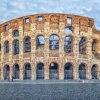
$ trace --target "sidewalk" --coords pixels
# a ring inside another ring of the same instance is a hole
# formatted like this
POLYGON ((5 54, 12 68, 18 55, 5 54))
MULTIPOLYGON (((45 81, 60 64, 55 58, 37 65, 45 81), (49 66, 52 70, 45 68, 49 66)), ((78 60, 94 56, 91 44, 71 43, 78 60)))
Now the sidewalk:
POLYGON ((94 80, 96 79, 92 80, 12 80, 14 81, 8 80, 10 81, 6 80, 0 80, 0 83, 10 83, 13 84, 11 83, 25 84, 60 84, 67 83, 65 84, 74 83, 100 83, 100 80, 96 80, 98 79, 94 80))

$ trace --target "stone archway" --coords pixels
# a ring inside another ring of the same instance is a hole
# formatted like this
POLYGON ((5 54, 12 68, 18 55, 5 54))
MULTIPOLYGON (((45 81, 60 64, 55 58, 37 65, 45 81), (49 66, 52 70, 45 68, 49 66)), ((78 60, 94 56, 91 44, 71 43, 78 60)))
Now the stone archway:
POLYGON ((16 63, 13 67, 13 78, 15 79, 19 79, 19 65, 17 64, 16 63))
POLYGON ((31 67, 30 63, 26 63, 24 66, 24 80, 31 79, 31 67))
POLYGON ((59 67, 57 63, 53 62, 52 62, 49 67, 49 79, 51 80, 55 79, 53 80, 58 80, 59 78, 59 67))
POLYGON ((73 79, 73 65, 69 62, 65 64, 64 69, 64 79, 73 79))
POLYGON ((82 62, 79 66, 79 78, 82 79, 86 79, 86 65, 83 63, 82 62))
POLYGON ((40 62, 40 63, 37 64, 36 69, 36 77, 37 81, 39 79, 44 79, 44 64, 40 62))
POLYGON ((80 37, 79 40, 79 53, 82 54, 86 54, 86 49, 87 43, 86 45, 87 41, 86 37, 80 37))
POLYGON ((4 80, 9 80, 10 78, 10 69, 9 65, 5 65, 4 68, 4 80))
POLYGON ((98 65, 94 64, 91 69, 92 80, 93 79, 98 79, 98 67, 97 69, 98 65))

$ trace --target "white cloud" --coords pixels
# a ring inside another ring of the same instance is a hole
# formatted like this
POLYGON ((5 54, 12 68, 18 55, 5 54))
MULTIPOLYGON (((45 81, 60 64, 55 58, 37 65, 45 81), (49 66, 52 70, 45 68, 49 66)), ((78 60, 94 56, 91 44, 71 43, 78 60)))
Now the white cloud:
POLYGON ((96 25, 98 27, 100 27, 99 21, 100 13, 99 14, 100 10, 100 0, 87 0, 89 1, 85 0, 0 0, 0 23, 2 23, 8 20, 22 16, 31 14, 40 13, 69 13, 79 15, 91 17, 95 19, 96 25))

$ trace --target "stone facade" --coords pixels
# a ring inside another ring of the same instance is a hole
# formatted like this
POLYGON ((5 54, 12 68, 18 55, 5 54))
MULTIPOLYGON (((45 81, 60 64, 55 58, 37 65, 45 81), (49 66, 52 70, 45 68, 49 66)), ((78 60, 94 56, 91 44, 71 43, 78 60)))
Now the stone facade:
POLYGON ((13 73, 13 66, 16 64, 20 65, 19 66, 19 79, 22 80, 23 80, 24 68, 24 64, 26 63, 30 63, 31 67, 31 78, 32 80, 36 80, 36 67, 38 62, 42 62, 44 65, 44 78, 45 80, 49 80, 50 68, 49 68, 51 63, 54 62, 56 62, 57 63, 59 67, 58 69, 59 76, 59 80, 63 80, 64 78, 64 65, 68 62, 72 63, 73 67, 73 79, 77 80, 78 78, 79 80, 79 65, 82 63, 86 64, 86 77, 87 79, 91 79, 91 69, 94 64, 98 65, 97 66, 98 77, 99 79, 100 63, 100 31, 99 31, 95 29, 94 20, 91 18, 89 18, 81 16, 66 14, 38 14, 34 15, 26 16, 23 17, 12 20, 11 20, 0 25, 0 31, 1 35, 0 40, 1 45, 0 58, 0 76, 1 80, 4 80, 4 67, 5 65, 9 65, 10 69, 10 79, 12 79, 13 73), (66 27, 70 27, 72 31, 71 37, 72 35, 73 39, 73 49, 71 53, 66 53, 64 50, 64 37, 70 35, 64 31, 66 27), (51 34, 55 34, 59 36, 59 50, 50 50, 49 47, 49 38, 51 34), (80 54, 79 49, 79 38, 82 36, 86 37, 86 54, 80 54), (23 40, 25 36, 30 36, 31 38, 31 52, 29 52, 25 53, 24 50, 23 40), (43 48, 37 49, 36 46, 36 37, 39 35, 43 35, 45 39, 45 43, 43 48), (14 39, 18 39, 19 41, 19 54, 13 55, 13 41, 14 39), (4 43, 7 39, 9 42, 9 53, 4 53, 4 43), (98 41, 96 45, 95 52, 94 54, 92 51, 92 40, 95 39, 98 41), (13 37, 12 31, 14 30, 19 30, 19 36, 17 37, 13 37), (69 24, 68 25, 67 18, 71 18, 71 23, 69 24), (41 21, 37 20, 39 16, 43 17, 41 21), (30 21, 25 23, 25 19, 27 19, 30 21), (5 31, 4 27, 7 26, 8 29, 5 31))

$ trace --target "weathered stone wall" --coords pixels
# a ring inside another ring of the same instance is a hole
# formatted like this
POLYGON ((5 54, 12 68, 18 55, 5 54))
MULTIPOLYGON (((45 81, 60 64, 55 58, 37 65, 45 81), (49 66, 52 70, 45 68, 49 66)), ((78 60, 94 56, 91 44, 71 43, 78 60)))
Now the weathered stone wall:
POLYGON ((36 78, 36 64, 39 62, 43 62, 44 64, 44 71, 45 77, 44 75, 45 80, 48 79, 49 79, 49 66, 51 62, 57 62, 59 66, 59 78, 60 80, 64 79, 64 67, 65 63, 70 62, 72 63, 74 67, 73 68, 74 79, 78 79, 78 72, 79 64, 81 63, 85 63, 87 66, 86 70, 87 72, 87 78, 90 79, 91 79, 91 68, 93 64, 97 64, 99 66, 98 71, 100 71, 100 58, 96 56, 93 55, 91 50, 92 46, 92 39, 97 39, 98 41, 98 53, 100 50, 100 31, 97 31, 94 26, 94 20, 91 18, 84 17, 80 16, 65 14, 40 14, 42 15, 37 14, 37 15, 26 16, 9 21, 4 23, 0 25, 0 32, 1 38, 0 36, 1 50, 0 57, 1 77, 2 81, 4 79, 3 74, 4 65, 8 64, 10 67, 10 78, 11 80, 13 66, 15 63, 19 64, 20 68, 20 79, 23 80, 23 67, 26 62, 30 63, 32 67, 32 80, 35 80, 36 78), (74 39, 73 40, 73 52, 69 54, 66 54, 64 51, 64 38, 67 34, 64 31, 65 27, 66 27, 68 26, 72 27, 73 33, 72 35, 74 39), (59 50, 49 50, 49 36, 54 33, 57 34, 59 37, 60 38, 59 43, 59 50), (83 55, 79 54, 79 44, 78 46, 80 36, 85 36, 87 39, 87 48, 86 55, 83 55), (31 38, 31 52, 29 53, 24 53, 23 46, 23 40, 25 36, 30 36, 31 38), (45 44, 43 49, 37 50, 36 47, 36 38, 38 34, 42 34, 45 38, 45 44), (17 55, 13 55, 12 43, 14 39, 18 39, 20 43, 20 53, 17 55), (9 54, 4 54, 4 41, 5 41, 8 40, 10 44, 10 49, 9 54), (13 37, 12 32, 12 31, 16 29, 18 29, 20 34, 19 37, 13 37), (72 19, 72 23, 71 25, 67 25, 66 23, 67 17, 71 17, 72 19), (25 23, 24 19, 29 17, 30 21, 29 23, 25 23), (7 25, 8 25, 8 30, 6 33, 4 30, 4 26, 7 25), (43 18, 43 20, 42 21, 38 21, 38 16, 42 16, 43 18))

